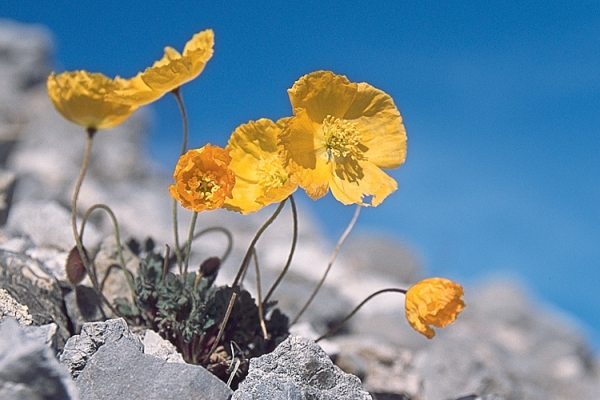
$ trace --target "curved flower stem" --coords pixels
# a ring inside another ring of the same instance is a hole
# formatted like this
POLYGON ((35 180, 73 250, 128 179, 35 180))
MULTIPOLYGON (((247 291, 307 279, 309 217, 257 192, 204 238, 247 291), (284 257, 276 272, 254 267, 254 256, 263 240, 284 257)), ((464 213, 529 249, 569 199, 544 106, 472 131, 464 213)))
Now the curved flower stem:
POLYGON ((217 348, 226 326, 232 311, 237 296, 237 292, 233 292, 227 309, 215 340, 208 353, 204 356, 203 360, 208 360, 217 348))
POLYGON ((186 248, 183 275, 183 280, 184 286, 187 281, 187 275, 192 243, 198 214, 198 212, 194 212, 192 217, 192 221, 190 223, 190 227, 189 231, 187 244, 186 248))
POLYGON ((284 277, 290 267, 293 256, 297 242, 298 234, 298 219, 296 206, 292 194, 289 197, 292 211, 293 223, 293 233, 292 244, 287 261, 284 267, 276 280, 268 292, 263 301, 263 305, 266 304, 276 288, 280 283, 284 277))
POLYGON ((174 243, 175 251, 177 262, 178 267, 180 275, 183 275, 182 264, 183 264, 182 260, 181 249, 179 244, 178 223, 177 210, 178 212, 178 204, 176 199, 173 199, 172 206, 172 219, 173 223, 174 243))
MULTIPOLYGON (((135 292, 134 283, 131 275, 127 269, 123 254, 123 250, 120 241, 120 235, 117 220, 113 212, 107 205, 103 204, 96 204, 87 209, 82 219, 82 224, 80 230, 80 237, 83 238, 84 228, 88 218, 92 211, 98 209, 102 209, 108 213, 112 221, 116 243, 118 257, 120 263, 120 267, 125 275, 127 284, 131 292, 133 298, 135 299, 135 292)), ((135 303, 132 307, 136 308, 135 303)), ((106 274, 108 277, 108 270, 106 274)))
MULTIPOLYGON (((174 95, 180 110, 182 118, 183 132, 182 146, 180 155, 184 155, 187 149, 188 135, 188 120, 181 92, 179 87, 170 92, 174 95)), ((182 261, 181 248, 179 244, 178 224, 177 211, 177 201, 173 199, 172 213, 174 236, 175 252, 180 274, 182 274, 182 261)))
POLYGON ((95 288, 97 284, 91 273, 91 269, 87 257, 84 251, 81 238, 78 232, 76 221, 77 213, 77 201, 80 189, 89 164, 89 160, 94 136, 96 129, 94 128, 87 128, 87 137, 85 150, 79 176, 75 186, 71 204, 71 222, 72 230, 78 251, 85 268, 95 288))
POLYGON ((332 335, 336 332, 352 317, 353 317, 360 308, 369 301, 376 296, 383 293, 392 292, 406 294, 407 290, 403 289, 395 288, 387 288, 377 291, 370 295, 352 310, 352 312, 339 323, 331 329, 326 333, 315 340, 317 342, 323 339, 332 335))
POLYGON ((299 312, 290 324, 290 326, 294 325, 305 311, 314 299, 316 295, 322 286, 336 258, 343 243, 349 234, 356 222, 360 212, 361 206, 358 204, 352 219, 346 229, 341 236, 333 252, 325 272, 318 284, 307 301, 299 312))
POLYGON ((165 253, 163 265, 161 279, 161 281, 164 285, 165 278, 169 268, 170 248, 168 245, 165 245, 165 253))
POLYGON ((234 280, 232 286, 236 286, 239 285, 240 278, 246 269, 249 263, 252 252, 258 240, 262 234, 270 224, 274 221, 281 211, 285 204, 285 200, 278 205, 276 210, 273 214, 263 225, 257 232, 248 248, 243 260, 238 271, 234 280))
MULTIPOLYGON (((218 227, 210 227, 203 230, 197 233, 195 233, 192 239, 194 240, 203 235, 214 231, 218 231, 223 233, 227 236, 228 244, 226 249, 221 258, 222 263, 229 255, 232 249, 233 241, 233 237, 230 231, 225 228, 216 226, 218 227)), ((182 245, 182 247, 187 247, 187 242, 182 245)))
POLYGON ((183 155, 187 151, 188 133, 188 122, 187 115, 180 89, 179 87, 171 92, 174 96, 176 100, 179 107, 182 118, 183 130, 183 136, 181 152, 180 154, 183 155))
MULTIPOLYGON (((76 220, 77 214, 77 200, 89 163, 94 134, 97 132, 96 128, 86 128, 87 138, 81 169, 75 187, 71 204, 71 225, 77 249, 87 274, 90 278, 92 285, 102 300, 115 315, 121 316, 105 297, 100 289, 96 276, 95 271, 89 261, 83 247, 82 238, 78 232, 76 220)), ((82 229, 84 225, 82 222, 82 229)))
POLYGON ((263 304, 262 297, 260 274, 257 255, 255 248, 252 253, 253 253, 254 262, 255 268, 256 282, 257 290, 257 294, 258 312, 261 329, 262 329, 263 337, 266 340, 268 340, 268 334, 264 318, 263 304))

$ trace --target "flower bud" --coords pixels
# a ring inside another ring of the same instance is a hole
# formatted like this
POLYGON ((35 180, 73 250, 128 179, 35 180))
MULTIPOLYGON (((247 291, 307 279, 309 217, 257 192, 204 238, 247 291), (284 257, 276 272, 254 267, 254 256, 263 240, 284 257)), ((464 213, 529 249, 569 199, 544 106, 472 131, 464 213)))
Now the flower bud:
MULTIPOLYGON (((79 284, 86 276, 86 269, 77 246, 74 246, 70 251, 67 258, 65 268, 68 281, 72 284, 75 285, 79 284)), ((87 262, 90 262, 89 257, 87 252, 84 247, 83 250, 87 262)))
POLYGON ((217 274, 220 268, 221 264, 220 258, 216 257, 210 257, 202 262, 200 266, 200 274, 205 277, 209 277, 217 274))

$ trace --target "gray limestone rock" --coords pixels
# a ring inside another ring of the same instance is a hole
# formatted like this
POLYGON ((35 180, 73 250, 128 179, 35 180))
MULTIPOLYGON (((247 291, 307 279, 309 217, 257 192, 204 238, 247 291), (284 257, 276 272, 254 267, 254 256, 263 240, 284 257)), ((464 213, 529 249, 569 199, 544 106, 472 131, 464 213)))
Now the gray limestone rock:
POLYGON ((6 170, 0 170, 0 225, 4 225, 7 220, 9 211, 12 204, 12 199, 16 181, 16 173, 6 170))
MULTIPOLYGON (((76 244, 71 226, 71 216, 70 212, 55 201, 32 201, 26 200, 19 202, 13 206, 9 215, 6 228, 10 232, 15 235, 25 235, 31 238, 34 244, 39 247, 46 247, 55 248, 64 251, 68 251, 76 244)), ((100 240, 100 235, 93 225, 86 225, 84 240, 84 245, 89 249, 100 240)))
POLYGON ((126 322, 121 318, 101 322, 85 323, 83 327, 80 335, 75 335, 70 338, 65 345, 64 350, 60 356, 60 362, 65 365, 73 377, 77 377, 85 367, 88 361, 100 348, 108 343, 112 343, 120 341, 126 341, 136 348, 139 352, 143 352, 143 345, 140 339, 135 335, 130 332, 126 322))
POLYGON ((82 331, 82 327, 86 323, 106 320, 106 316, 102 310, 102 301, 94 289, 88 286, 78 285, 64 295, 65 308, 71 322, 74 333, 78 334, 82 331))
POLYGON ((9 96, 15 93, 21 92, 44 82, 51 69, 50 57, 53 47, 50 33, 47 28, 40 25, 22 24, 4 19, 0 23, 0 50, 2 57, 0 64, 1 100, 4 100, 3 96, 9 96))
POLYGON ((188 364, 170 363, 153 356, 141 353, 131 341, 119 340, 104 345, 93 355, 77 379, 76 384, 82 400, 126 399, 133 400, 193 399, 198 400, 228 400, 232 392, 224 383, 200 366, 188 364))
POLYGON ((4 233, 0 233, 0 250, 6 251, 14 253, 25 253, 29 249, 33 248, 34 245, 30 238, 25 236, 16 236, 8 235, 4 233))
POLYGON ((57 324, 59 336, 58 347, 62 348, 65 342, 69 338, 68 319, 65 313, 62 292, 55 278, 46 271, 42 264, 25 255, 0 250, 0 288, 4 288, 18 303, 27 306, 35 325, 43 325, 53 322, 57 324))
POLYGON ((357 234, 349 238, 345 245, 343 254, 341 256, 348 261, 348 268, 354 271, 359 272, 367 270, 374 274, 386 277, 387 280, 396 282, 409 283, 415 282, 422 278, 423 270, 420 261, 414 253, 403 243, 386 236, 369 234, 357 234))
POLYGON ((366 389, 371 393, 387 393, 390 397, 392 394, 404 395, 410 398, 419 399, 423 398, 423 382, 422 375, 415 370, 413 352, 360 335, 352 335, 348 337, 337 337, 335 342, 341 350, 336 359, 336 364, 345 371, 360 376, 366 389))
POLYGON ((8 319, 0 324, 0 399, 7 400, 29 399, 36 400, 74 400, 78 398, 75 386, 66 369, 56 359, 53 351, 40 340, 33 339, 27 335, 14 320, 8 319))
POLYGON ((480 348, 484 348, 499 361, 510 376, 517 377, 518 386, 522 398, 535 399, 590 399, 600 393, 600 381, 598 374, 600 364, 578 329, 576 322, 553 310, 547 309, 533 300, 524 287, 513 281, 498 279, 484 284, 480 284, 478 288, 469 292, 467 302, 468 306, 454 328, 448 331, 449 339, 453 340, 457 337, 467 337, 480 348))
POLYGON ((232 400, 270 399, 275 400, 306 400, 311 399, 334 400, 338 399, 363 400, 371 399, 370 395, 363 390, 360 380, 355 376, 343 372, 339 367, 335 366, 326 354, 314 341, 298 336, 290 336, 276 348, 273 352, 251 360, 248 376, 234 393, 232 400))
POLYGON ((45 266, 47 271, 53 275, 58 281, 69 285, 65 267, 69 251, 59 249, 55 247, 37 247, 32 245, 30 248, 24 250, 23 252, 30 257, 40 262, 45 266))
POLYGON ((499 354, 472 338, 463 337, 452 340, 438 341, 432 341, 431 345, 417 354, 414 361, 415 370, 422 379, 423 389, 423 398, 430 400, 445 400, 449 398, 458 398, 475 393, 482 396, 491 394, 500 395, 509 399, 527 398, 533 400, 538 398, 521 397, 520 388, 515 379, 504 367, 499 354))
POLYGON ((57 344, 59 339, 58 332, 58 327, 55 323, 52 323, 39 326, 23 326, 23 330, 26 336, 31 339, 39 343, 42 343, 52 350, 54 355, 58 353, 58 348, 57 344))
MULTIPOLYGON (((116 298, 125 298, 132 303, 132 295, 127 282, 126 276, 120 267, 121 263, 118 254, 118 250, 114 236, 108 236, 102 242, 99 250, 94 259, 94 265, 96 272, 99 281, 104 281, 103 294, 112 304, 116 298)), ((137 271, 140 261, 125 244, 121 244, 121 252, 127 269, 133 277, 137 277, 137 271)))

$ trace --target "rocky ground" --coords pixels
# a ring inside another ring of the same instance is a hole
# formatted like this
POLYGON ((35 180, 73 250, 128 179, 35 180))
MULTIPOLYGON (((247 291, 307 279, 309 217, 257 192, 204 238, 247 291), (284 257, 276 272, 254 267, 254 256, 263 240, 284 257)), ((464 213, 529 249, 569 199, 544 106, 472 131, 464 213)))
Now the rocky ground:
MULTIPOLYGON (((393 293, 380 297, 361 310, 343 333, 317 345, 308 338, 342 317, 371 292, 389 286, 405 287, 422 277, 418 261, 402 244, 378 237, 350 237, 332 271, 327 283, 290 338, 270 354, 253 360, 247 379, 235 393, 200 367, 185 364, 171 346, 152 331, 132 333, 122 319, 101 322, 97 310, 85 308, 86 298, 94 297, 87 280, 77 289, 66 282, 64 263, 73 241, 70 225, 70 199, 82 157, 85 139, 83 129, 64 120, 49 103, 44 84, 53 63, 51 34, 42 28, 0 21, 0 287, 0 365, 0 399, 190 398, 223 399, 411 399, 415 400, 484 399, 600 399, 600 367, 574 322, 539 306, 515 282, 498 280, 467 289, 466 308, 456 324, 440 332, 431 342, 410 329, 403 316, 403 300, 393 293)), ((80 211, 96 203, 107 203, 118 217, 122 239, 153 237, 157 243, 172 243, 171 200, 166 189, 170 179, 160 174, 145 153, 146 111, 142 109, 121 127, 97 133, 90 167, 79 200, 80 211)), ((328 262, 332 250, 305 211, 301 209, 298 246, 290 274, 274 295, 285 313, 295 316, 328 262)), ((273 208, 248 216, 218 211, 201 213, 198 227, 225 226, 235 235, 232 254, 221 268, 220 283, 231 282, 249 241, 273 208)), ((284 263, 291 241, 291 218, 285 210, 258 244, 264 286, 268 286, 284 263)), ((110 220, 100 212, 86 225, 85 242, 99 266, 108 266, 116 256, 110 220)), ((209 256, 222 254, 227 242, 221 234, 207 236, 193 253, 192 266, 209 256)), ((180 236, 185 237, 190 215, 181 211, 180 236)), ((123 291, 121 279, 109 284, 114 292, 123 291)), ((128 253, 128 265, 135 268, 136 258, 128 253)))

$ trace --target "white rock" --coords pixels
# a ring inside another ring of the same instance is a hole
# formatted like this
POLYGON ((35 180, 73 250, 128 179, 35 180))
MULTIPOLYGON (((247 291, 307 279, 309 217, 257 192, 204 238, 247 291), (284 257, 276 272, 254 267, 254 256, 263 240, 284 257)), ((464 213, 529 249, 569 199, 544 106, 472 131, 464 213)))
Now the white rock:
POLYGON ((19 324, 24 326, 31 325, 33 321, 33 317, 29 314, 27 306, 19 304, 5 289, 0 289, 0 321, 10 317, 16 319, 19 324))
POLYGON ((177 352, 177 350, 173 344, 163 338, 157 333, 149 329, 145 331, 142 341, 144 348, 144 353, 157 357, 170 363, 185 363, 185 362, 181 354, 177 352))

